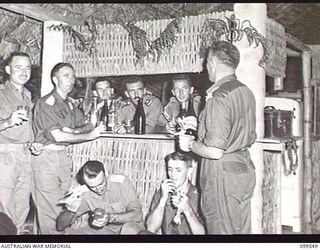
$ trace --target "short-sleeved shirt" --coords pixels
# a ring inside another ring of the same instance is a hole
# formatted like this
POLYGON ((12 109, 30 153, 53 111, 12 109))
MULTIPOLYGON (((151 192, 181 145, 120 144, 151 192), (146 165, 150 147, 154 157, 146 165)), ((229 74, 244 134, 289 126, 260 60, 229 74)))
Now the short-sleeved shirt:
MULTIPOLYGON (((147 125, 153 128, 155 127, 163 110, 163 107, 160 101, 157 97, 150 95, 145 95, 143 98, 143 107, 145 112, 146 118, 146 125, 147 125)), ((119 116, 119 120, 120 122, 124 122, 128 120, 133 120, 135 113, 136 109, 135 105, 131 102, 127 102, 129 103, 124 104, 122 108, 120 108, 118 112, 119 116)))
MULTIPOLYGON (((107 189, 105 194, 101 196, 91 191, 86 192, 82 194, 82 201, 76 213, 77 216, 80 216, 91 211, 93 211, 97 208, 102 208, 108 213, 122 213, 133 210, 140 211, 141 213, 141 219, 142 217, 142 207, 131 182, 126 176, 122 175, 109 175, 107 178, 107 189)), ((118 231, 121 229, 121 225, 108 224, 104 227, 112 231, 118 231)))
MULTIPOLYGON (((161 227, 162 231, 163 234, 170 235, 188 235, 192 234, 192 232, 184 214, 181 214, 181 222, 178 226, 173 220, 177 211, 177 208, 173 208, 171 203, 169 199, 168 199, 166 203, 165 208, 164 215, 161 227)), ((199 214, 199 194, 196 187, 190 183, 190 187, 187 193, 191 207, 195 213, 198 218, 200 219, 199 214)), ((160 187, 155 193, 150 207, 150 211, 154 211, 160 200, 161 196, 161 192, 160 187)))
MULTIPOLYGON (((35 141, 42 143, 45 145, 52 144, 58 144, 55 140, 51 134, 51 131, 55 129, 62 129, 63 127, 74 128, 80 127, 85 124, 86 118, 80 110, 69 99, 63 100, 56 90, 55 88, 52 92, 38 100, 35 106, 34 113, 34 117, 33 128, 35 135, 35 141)), ((65 145, 67 143, 59 143, 65 145)))
POLYGON ((230 75, 220 80, 210 88, 207 92, 206 106, 200 115, 199 120, 198 140, 204 143, 206 146, 219 148, 225 150, 225 153, 231 153, 243 149, 252 145, 256 138, 256 133, 255 128, 256 124, 255 113, 255 99, 250 89, 246 86, 237 80, 236 75, 230 75))
POLYGON ((4 84, 0 84, 0 120, 8 118, 12 113, 17 110, 17 107, 21 105, 28 106, 30 111, 29 114, 29 121, 23 122, 22 125, 9 128, 0 132, 0 144, 11 144, 9 143, 19 144, 31 142, 33 141, 32 120, 32 112, 33 104, 31 100, 31 92, 24 87, 22 89, 22 93, 18 91, 18 90, 9 80, 4 84))

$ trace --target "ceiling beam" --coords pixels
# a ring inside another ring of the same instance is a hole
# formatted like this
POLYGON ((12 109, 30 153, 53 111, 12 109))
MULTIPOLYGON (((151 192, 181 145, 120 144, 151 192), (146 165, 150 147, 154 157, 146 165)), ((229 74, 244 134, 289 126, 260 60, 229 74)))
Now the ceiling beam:
POLYGON ((288 33, 286 33, 286 42, 293 46, 295 48, 302 51, 310 51, 311 49, 301 41, 297 38, 293 36, 288 33))
POLYGON ((64 22, 70 25, 81 25, 84 23, 83 22, 77 19, 68 16, 64 16, 58 13, 54 13, 49 9, 44 8, 35 4, 0 4, 0 8, 3 8, 10 11, 27 16, 28 17, 41 21, 59 21, 64 22))

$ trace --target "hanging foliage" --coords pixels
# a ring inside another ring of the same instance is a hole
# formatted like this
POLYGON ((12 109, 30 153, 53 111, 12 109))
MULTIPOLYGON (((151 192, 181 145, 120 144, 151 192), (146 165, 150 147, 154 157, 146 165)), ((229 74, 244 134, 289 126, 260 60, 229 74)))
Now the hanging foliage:
POLYGON ((47 28, 50 30, 68 32, 71 36, 77 50, 82 52, 85 51, 90 52, 88 53, 92 54, 96 52, 96 40, 98 35, 95 23, 92 17, 91 20, 91 27, 88 21, 83 22, 87 28, 89 32, 89 35, 81 34, 74 29, 69 25, 62 24, 56 25, 52 25, 47 28))
POLYGON ((136 57, 137 58, 136 62, 142 65, 146 57, 150 58, 154 61, 159 62, 161 56, 164 51, 170 51, 170 50, 176 41, 177 37, 177 34, 181 32, 181 18, 176 18, 168 24, 166 28, 162 31, 159 37, 152 42, 151 43, 147 37, 147 33, 143 30, 131 23, 122 26, 128 31, 136 57))
POLYGON ((234 14, 227 18, 226 16, 227 21, 219 19, 206 19, 201 30, 200 35, 201 42, 200 49, 200 56, 203 57, 207 48, 211 46, 215 42, 224 39, 232 43, 236 41, 240 41, 245 34, 246 36, 250 47, 254 43, 256 48, 261 43, 263 50, 263 56, 258 64, 261 66, 265 66, 266 63, 270 61, 271 57, 271 53, 272 47, 265 37, 256 30, 251 24, 249 20, 244 20, 241 25, 239 18, 238 20, 234 14))

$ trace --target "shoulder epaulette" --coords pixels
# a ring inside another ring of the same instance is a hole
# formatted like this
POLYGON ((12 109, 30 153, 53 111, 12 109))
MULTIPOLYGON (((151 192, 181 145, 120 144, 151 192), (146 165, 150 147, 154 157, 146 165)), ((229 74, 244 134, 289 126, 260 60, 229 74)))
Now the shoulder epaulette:
POLYGON ((155 97, 150 95, 145 95, 144 98, 144 103, 146 106, 150 106, 152 103, 155 97))
POLYGON ((109 180, 112 182, 123 183, 125 178, 125 176, 123 175, 109 175, 109 180))
POLYGON ((52 95, 50 95, 45 102, 47 104, 51 106, 53 106, 54 105, 56 100, 54 96, 52 95))
POLYGON ((127 100, 121 100, 121 101, 120 104, 121 102, 121 107, 125 107, 130 105, 131 103, 129 99, 125 99, 127 100))

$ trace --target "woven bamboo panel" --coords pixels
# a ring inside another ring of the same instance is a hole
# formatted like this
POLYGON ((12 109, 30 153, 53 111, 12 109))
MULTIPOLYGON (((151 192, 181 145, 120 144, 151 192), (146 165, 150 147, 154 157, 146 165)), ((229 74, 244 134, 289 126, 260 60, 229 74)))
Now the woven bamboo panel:
POLYGON ((271 151, 264 151, 264 171, 262 185, 262 197, 263 201, 262 214, 262 226, 263 234, 273 234, 277 233, 277 220, 280 215, 277 211, 279 210, 277 202, 279 199, 280 193, 279 188, 280 190, 279 180, 277 180, 278 174, 280 170, 278 169, 280 165, 279 158, 280 153, 276 153, 271 151))
POLYGON ((312 156, 312 179, 313 183, 312 192, 312 216, 313 228, 317 230, 318 231, 320 231, 320 195, 319 197, 320 191, 320 141, 313 141, 312 156))
MULTIPOLYGON (((189 16, 182 18, 181 25, 182 31, 179 35, 176 42, 170 50, 163 53, 159 62, 153 62, 146 59, 143 66, 135 65, 135 55, 127 31, 121 26, 117 24, 97 25, 98 37, 96 42, 97 48, 97 53, 91 55, 87 52, 80 52, 75 50, 74 45, 70 36, 66 34, 64 40, 64 61, 71 63, 74 67, 78 77, 93 77, 110 75, 114 76, 119 75, 159 74, 165 73, 198 72, 202 71, 203 59, 199 57, 200 41, 200 32, 205 19, 210 18, 218 18, 226 21, 225 16, 228 17, 234 12, 228 11, 224 12, 214 13, 197 16, 189 16)), ((164 19, 166 20, 143 21, 137 22, 136 26, 146 31, 150 41, 156 39, 160 34, 173 19, 164 19)), ((76 26, 75 29, 81 33, 85 32, 84 27, 76 26)))
POLYGON ((153 139, 143 140, 138 139, 108 138, 99 138, 101 139, 83 143, 75 144, 68 147, 68 154, 73 163, 73 173, 76 173, 87 160, 98 160, 102 162, 106 169, 107 173, 112 174, 123 174, 130 178, 141 202, 143 210, 143 215, 146 216, 155 191, 165 176, 165 164, 164 157, 174 151, 174 141, 168 140, 151 140, 153 139))

